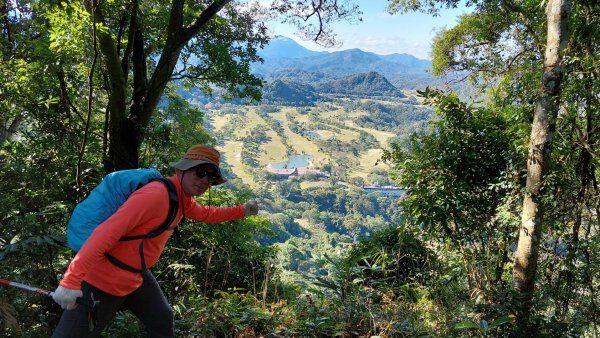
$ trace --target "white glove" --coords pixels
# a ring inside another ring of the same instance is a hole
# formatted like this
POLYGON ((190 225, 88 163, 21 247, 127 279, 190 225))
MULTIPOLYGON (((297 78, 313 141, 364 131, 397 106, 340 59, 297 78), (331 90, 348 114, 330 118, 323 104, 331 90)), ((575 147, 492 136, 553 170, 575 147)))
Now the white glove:
POLYGON ((258 213, 258 205, 256 201, 250 201, 244 205, 244 216, 255 215, 258 213))
POLYGON ((58 287, 54 292, 52 296, 53 300, 60 305, 63 309, 68 310, 76 309, 77 305, 76 300, 84 295, 81 290, 77 290, 65 288, 59 285, 58 287))

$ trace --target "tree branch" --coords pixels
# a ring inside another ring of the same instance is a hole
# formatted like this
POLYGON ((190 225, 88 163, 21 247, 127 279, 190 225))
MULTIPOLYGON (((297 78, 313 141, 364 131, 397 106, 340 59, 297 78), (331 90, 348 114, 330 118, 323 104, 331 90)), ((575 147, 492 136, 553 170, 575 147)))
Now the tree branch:
POLYGON ((211 19, 231 0, 219 0, 215 1, 204 10, 202 12, 189 27, 183 28, 183 10, 184 0, 173 0, 168 27, 167 40, 156 68, 148 84, 145 97, 145 102, 142 108, 138 115, 138 120, 141 126, 147 126, 151 116, 158 103, 167 84, 170 80, 180 55, 181 51, 187 42, 211 19))
POLYGON ((218 0, 214 2, 203 11, 202 12, 199 17, 197 17, 191 25, 183 29, 181 37, 182 42, 185 43, 194 35, 210 20, 228 3, 232 0, 218 0))

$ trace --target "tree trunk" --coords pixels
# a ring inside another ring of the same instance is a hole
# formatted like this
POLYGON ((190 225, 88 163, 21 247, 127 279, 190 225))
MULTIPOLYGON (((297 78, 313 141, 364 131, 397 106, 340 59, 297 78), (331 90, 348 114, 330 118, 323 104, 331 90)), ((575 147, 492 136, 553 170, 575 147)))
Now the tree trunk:
MULTIPOLYGON (((129 29, 133 38, 120 61, 117 49, 117 43, 109 31, 103 31, 98 34, 99 46, 102 53, 109 79, 110 87, 110 95, 108 107, 110 119, 109 142, 109 150, 110 162, 106 165, 108 171, 137 168, 139 164, 139 149, 144 137, 144 132, 157 105, 171 77, 180 55, 182 49, 194 35, 226 5, 232 0, 216 0, 210 5, 189 25, 185 26, 183 21, 185 0, 173 0, 166 34, 167 40, 156 68, 149 81, 146 66, 146 56, 144 52, 144 43, 143 28, 138 27, 136 18, 137 2, 132 6, 131 21, 129 29), (129 52, 132 52, 131 58, 133 74, 132 97, 127 97, 125 88, 127 81, 127 76, 129 52)), ((86 1, 86 9, 95 16, 97 22, 106 22, 95 0, 86 1)))
POLYGON ((192 24, 186 27, 183 22, 185 0, 174 0, 172 4, 167 34, 167 39, 156 68, 149 81, 147 80, 146 67, 146 57, 143 53, 144 47, 142 31, 136 31, 132 57, 134 76, 134 84, 132 102, 129 111, 130 128, 121 129, 120 142, 112 146, 116 149, 120 147, 127 158, 114 157, 116 170, 134 168, 138 167, 139 150, 144 138, 144 133, 167 85, 170 80, 183 48, 200 30, 207 23, 231 0, 216 0, 210 5, 196 18, 192 24))
MULTIPOLYGON (((109 30, 97 30, 97 36, 98 46, 103 58, 106 71, 108 75, 110 92, 108 106, 110 124, 109 135, 110 140, 109 153, 113 160, 107 165, 107 170, 111 171, 117 168, 116 158, 125 160, 131 156, 124 147, 114 147, 115 143, 120 144, 126 141, 120 139, 133 136, 127 133, 130 128, 126 112, 127 112, 126 105, 127 100, 126 91, 126 75, 123 71, 116 46, 117 45, 109 30)), ((94 18, 94 23, 105 23, 106 21, 96 1, 85 1, 86 9, 94 18)), ((136 152, 136 160, 131 164, 134 168, 137 164, 137 150, 136 152)))
POLYGON ((547 43, 540 91, 534 113, 534 118, 530 137, 527 168, 527 176, 518 244, 514 264, 514 272, 515 287, 522 299, 519 310, 518 319, 521 328, 526 330, 527 320, 531 306, 531 301, 534 289, 539 247, 541 241, 544 210, 541 201, 541 187, 549 166, 552 142, 558 113, 563 75, 562 54, 567 44, 568 38, 568 22, 572 4, 570 0, 548 0, 546 9, 547 21, 547 43))

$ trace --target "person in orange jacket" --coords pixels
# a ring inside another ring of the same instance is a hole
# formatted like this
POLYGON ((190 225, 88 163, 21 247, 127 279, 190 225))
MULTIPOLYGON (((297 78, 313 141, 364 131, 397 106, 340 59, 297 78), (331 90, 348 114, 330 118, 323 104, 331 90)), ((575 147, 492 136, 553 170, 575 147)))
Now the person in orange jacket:
POLYGON ((220 153, 212 147, 197 145, 188 149, 182 159, 170 165, 176 169, 176 174, 168 178, 175 186, 180 204, 175 219, 168 230, 153 238, 119 241, 123 236, 142 236, 157 228, 164 221, 169 209, 169 200, 166 196, 166 186, 159 182, 152 182, 135 191, 113 215, 97 227, 71 262, 53 296, 54 300, 65 309, 52 337, 99 337, 103 329, 122 306, 127 307, 139 318, 145 327, 148 337, 174 337, 173 312, 154 276, 148 269, 156 263, 174 229, 184 217, 202 222, 213 223, 239 219, 258 213, 258 204, 254 201, 234 207, 223 207, 205 206, 196 202, 192 197, 202 195, 211 187, 226 182, 219 168, 220 153), (89 322, 89 310, 84 306, 77 306, 77 298, 97 301, 94 310, 97 322, 91 332, 89 322))

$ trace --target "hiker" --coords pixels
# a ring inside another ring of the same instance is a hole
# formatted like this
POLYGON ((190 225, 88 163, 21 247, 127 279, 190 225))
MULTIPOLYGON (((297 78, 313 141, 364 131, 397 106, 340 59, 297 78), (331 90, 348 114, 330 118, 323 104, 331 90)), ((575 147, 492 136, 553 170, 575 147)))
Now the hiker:
POLYGON ((170 165, 176 169, 176 174, 167 178, 174 184, 179 202, 176 216, 169 229, 154 238, 143 237, 163 223, 170 209, 166 185, 154 180, 132 193, 116 212, 98 226, 85 242, 70 264, 53 296, 54 300, 65 309, 52 337, 99 337, 103 329, 122 305, 128 308, 138 317, 145 327, 148 337, 174 337, 173 312, 155 278, 149 269, 156 263, 174 229, 183 217, 209 223, 240 219, 258 213, 258 204, 254 201, 234 207, 221 207, 205 206, 196 202, 192 197, 201 195, 213 186, 226 182, 219 168, 220 153, 212 147, 197 145, 188 149, 182 159, 170 165), (94 309, 97 325, 90 331, 90 309, 75 303, 78 297, 98 302, 94 309), (133 236, 134 240, 122 240, 128 236, 133 236))

